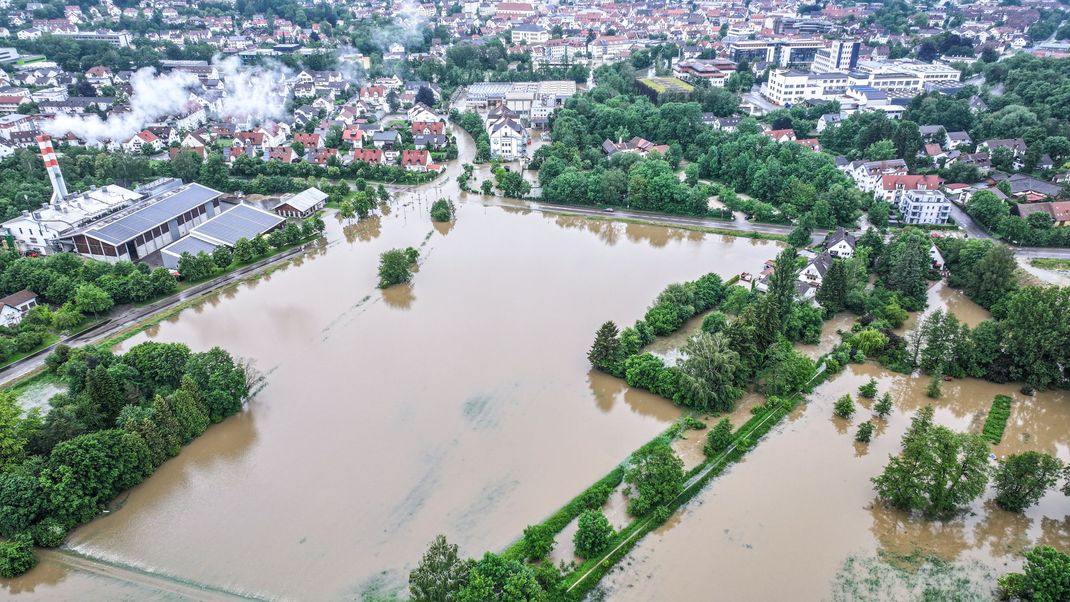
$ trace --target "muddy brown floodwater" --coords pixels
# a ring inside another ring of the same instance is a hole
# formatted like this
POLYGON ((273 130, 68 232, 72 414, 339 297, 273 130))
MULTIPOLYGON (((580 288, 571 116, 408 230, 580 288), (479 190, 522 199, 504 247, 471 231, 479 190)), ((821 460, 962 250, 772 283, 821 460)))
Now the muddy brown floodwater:
MULTIPOLYGON (((918 599, 908 573, 895 572, 872 591, 858 590, 868 573, 845 581, 846 567, 885 565, 876 558, 933 557, 948 562, 979 598, 984 599, 1000 574, 1020 569, 1023 550, 1041 543, 1070 548, 1070 499, 1055 489, 1022 516, 1006 512, 993 505, 991 488, 960 517, 946 522, 925 522, 876 503, 870 479, 880 473, 890 454, 896 454, 912 413, 929 402, 936 406, 936 422, 963 431, 979 432, 994 396, 1003 392, 1016 400, 1001 444, 992 448, 998 457, 1033 449, 1070 461, 1070 393, 1045 391, 1029 399, 1018 392, 1018 385, 997 385, 977 380, 946 381, 940 400, 925 397, 928 378, 891 373, 869 362, 852 366, 810 394, 808 402, 780 425, 740 463, 715 480, 672 521, 642 541, 602 582, 602 595, 613 601, 723 599, 727 600, 918 599), (856 425, 872 416, 867 399, 850 422, 832 417, 832 403, 843 393, 853 393, 872 376, 878 381, 880 392, 891 391, 897 407, 888 421, 876 420, 877 434, 869 445, 854 442, 856 425)), ((930 292, 930 309, 950 309, 973 325, 987 314, 958 293, 938 284, 930 292)), ((825 325, 827 330, 850 327, 848 322, 825 325)))
POLYGON ((329 215, 328 245, 252 283, 236 285, 127 342, 125 348, 146 340, 183 342, 200 351, 216 345, 253 360, 268 382, 244 412, 215 426, 115 503, 113 512, 75 531, 68 542, 75 554, 45 554, 39 568, 2 586, 21 597, 101 599, 186 598, 199 589, 205 597, 233 594, 279 599, 353 599, 363 592, 401 587, 429 541, 442 532, 468 556, 506 547, 528 525, 547 516, 679 416, 679 410, 663 399, 628 389, 620 380, 590 372, 585 355, 597 327, 606 319, 632 324, 664 286, 714 271, 726 276, 761 265, 778 252, 778 244, 656 227, 549 215, 461 200, 454 225, 431 225, 424 202, 401 199, 381 215, 345 226, 329 215), (378 255, 386 249, 408 246, 421 248, 420 266, 412 285, 376 290, 378 255))

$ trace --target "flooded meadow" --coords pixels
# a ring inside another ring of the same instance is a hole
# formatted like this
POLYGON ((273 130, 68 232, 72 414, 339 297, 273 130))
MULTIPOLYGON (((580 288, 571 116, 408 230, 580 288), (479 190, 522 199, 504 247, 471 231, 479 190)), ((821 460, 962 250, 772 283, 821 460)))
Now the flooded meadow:
POLYGON ((544 518, 681 415, 673 404, 591 370, 585 355, 597 326, 607 319, 630 325, 666 285, 713 271, 727 277, 776 255, 776 243, 650 226, 554 215, 460 200, 456 223, 431 225, 428 199, 404 194, 375 216, 345 224, 329 214, 326 243, 256 279, 226 288, 122 344, 123 349, 147 340, 181 342, 198 351, 218 345, 253 361, 268 383, 240 414, 214 426, 142 484, 116 500, 109 513, 74 531, 65 550, 42 554, 40 567, 2 587, 26 599, 167 599, 248 597, 274 599, 354 599, 365 593, 398 591, 432 537, 442 532, 469 556, 506 547, 528 525, 544 518), (384 250, 410 246, 420 249, 419 269, 410 285, 376 289, 378 256, 384 250))

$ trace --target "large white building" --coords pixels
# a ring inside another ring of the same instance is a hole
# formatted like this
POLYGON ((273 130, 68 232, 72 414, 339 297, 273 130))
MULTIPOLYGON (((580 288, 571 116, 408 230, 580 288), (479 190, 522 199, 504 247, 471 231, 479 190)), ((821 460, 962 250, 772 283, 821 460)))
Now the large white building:
POLYGON ((19 216, 3 223, 3 227, 18 250, 23 253, 35 252, 42 254, 49 254, 59 250, 58 239, 64 233, 83 224, 90 223, 126 207, 141 197, 139 193, 114 185, 109 185, 66 197, 61 201, 46 205, 35 211, 25 211, 19 216))
POLYGON ((761 87, 761 94, 778 105, 790 105, 809 100, 827 101, 832 100, 846 100, 868 105, 868 98, 875 97, 883 101, 874 104, 887 104, 887 95, 912 96, 922 93, 929 87, 955 84, 960 76, 960 72, 946 65, 924 63, 905 59, 893 61, 864 61, 859 63, 857 69, 852 71, 831 71, 816 73, 787 69, 779 69, 771 72, 768 81, 761 87))
POLYGON ((900 195, 898 208, 902 214, 904 224, 946 224, 950 215, 950 201, 940 190, 909 190, 900 195))
POLYGON ((857 64, 861 45, 858 40, 835 40, 829 48, 818 49, 811 69, 816 73, 845 72, 854 69, 857 64))

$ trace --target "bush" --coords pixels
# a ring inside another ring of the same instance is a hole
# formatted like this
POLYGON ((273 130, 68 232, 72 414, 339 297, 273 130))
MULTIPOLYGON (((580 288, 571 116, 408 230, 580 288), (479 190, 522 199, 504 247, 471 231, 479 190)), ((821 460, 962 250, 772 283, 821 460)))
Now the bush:
POLYGON ((24 574, 36 565, 37 560, 33 553, 31 536, 27 533, 21 533, 8 541, 0 542, 0 577, 11 578, 24 574))
POLYGON ((603 507, 608 500, 613 491, 613 487, 606 483, 599 483, 586 491, 582 494, 579 500, 579 505, 585 510, 599 509, 603 507))
POLYGON ((430 213, 432 221, 439 222, 448 222, 453 218, 455 210, 453 204, 445 198, 436 201, 431 205, 430 213))
POLYGON ((859 387, 859 394, 866 398, 872 399, 876 396, 877 392, 877 381, 871 377, 868 382, 859 387))
POLYGON ((1010 412, 1012 399, 1008 396, 1004 395, 997 395, 994 399, 982 430, 982 436, 987 440, 994 444, 999 444, 1002 438, 1010 412))
POLYGON ((701 325, 701 329, 706 332, 712 334, 723 331, 727 325, 727 317, 722 311, 713 311, 704 317, 701 325))
POLYGON ((59 546, 65 541, 67 534, 67 530, 63 525, 53 518, 46 518, 31 528, 31 534, 35 545, 45 548, 54 548, 59 546))
POLYGON ((525 556, 529 561, 536 561, 545 558, 553 549, 555 542, 555 534, 546 524, 540 524, 536 525, 531 525, 524 529, 523 533, 525 556))
POLYGON ((850 395, 845 394, 836 401, 834 405, 834 414, 839 417, 849 419, 855 411, 855 405, 853 400, 850 395))
POLYGON ((869 420, 860 424, 855 437, 856 441, 864 443, 868 443, 872 438, 873 433, 875 429, 874 425, 869 420))
POLYGON ((721 420, 711 429, 707 435, 707 440, 704 448, 704 452, 707 457, 711 458, 727 449, 732 441, 733 428, 731 422, 726 418, 721 420))
POLYGON ((886 418, 891 412, 893 408, 893 401, 890 393, 886 392, 876 403, 874 406, 874 410, 879 417, 886 418))
POLYGON ((573 538, 577 555, 586 559, 596 556, 607 548, 615 534, 613 528, 603 513, 599 510, 589 510, 581 514, 578 521, 578 529, 573 538))

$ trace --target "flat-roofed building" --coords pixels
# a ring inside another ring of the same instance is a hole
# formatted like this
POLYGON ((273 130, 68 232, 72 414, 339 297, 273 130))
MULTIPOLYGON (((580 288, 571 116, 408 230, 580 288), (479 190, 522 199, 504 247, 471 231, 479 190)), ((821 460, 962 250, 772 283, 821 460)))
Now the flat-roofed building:
POLYGON ((223 211, 210 219, 190 229, 189 235, 163 248, 161 252, 161 258, 165 267, 176 269, 183 253, 197 254, 201 252, 210 254, 221 245, 232 249, 239 239, 251 240, 257 236, 266 234, 282 226, 287 221, 283 217, 248 204, 239 204, 223 211))

